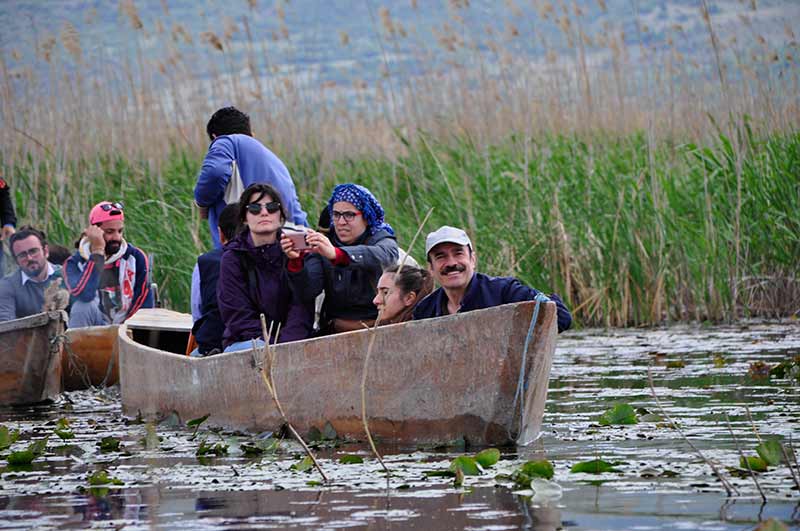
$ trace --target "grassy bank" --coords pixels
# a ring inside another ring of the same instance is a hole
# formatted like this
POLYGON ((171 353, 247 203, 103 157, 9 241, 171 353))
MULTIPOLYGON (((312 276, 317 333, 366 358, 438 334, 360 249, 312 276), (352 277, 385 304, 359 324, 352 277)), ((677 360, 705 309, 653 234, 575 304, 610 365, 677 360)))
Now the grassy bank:
MULTIPOLYGON (((514 275, 542 290, 560 292, 583 324, 634 325, 676 320, 718 320, 745 315, 776 316, 794 312, 800 296, 800 219, 800 134, 776 134, 757 139, 743 127, 732 140, 719 133, 715 141, 701 146, 648 139, 644 134, 621 136, 515 136, 502 143, 483 149, 464 137, 444 142, 420 134, 405 156, 394 159, 371 156, 330 161, 322 178, 321 157, 311 154, 288 161, 304 206, 314 220, 335 183, 351 181, 367 185, 381 200, 402 246, 406 246, 429 207, 435 209, 425 229, 431 230, 444 223, 465 227, 475 239, 481 271, 499 275, 514 275)), ((53 241, 68 243, 74 240, 92 203, 107 198, 123 200, 127 206, 129 240, 155 255, 156 277, 167 306, 188 310, 189 278, 197 254, 209 246, 207 227, 192 206, 192 189, 203 153, 174 152, 158 172, 148 169, 148 165, 120 158, 85 161, 54 171, 47 160, 14 164, 13 175, 18 211, 45 228, 53 241)), ((411 253, 422 262, 422 240, 411 253)))

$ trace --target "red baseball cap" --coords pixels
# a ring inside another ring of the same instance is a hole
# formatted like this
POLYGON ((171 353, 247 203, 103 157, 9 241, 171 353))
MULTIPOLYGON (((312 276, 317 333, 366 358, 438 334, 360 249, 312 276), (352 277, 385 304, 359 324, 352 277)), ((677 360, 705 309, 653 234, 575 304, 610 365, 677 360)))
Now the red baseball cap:
POLYGON ((94 225, 108 221, 115 220, 124 221, 123 205, 119 202, 115 202, 103 201, 94 206, 91 210, 89 216, 89 224, 94 225))

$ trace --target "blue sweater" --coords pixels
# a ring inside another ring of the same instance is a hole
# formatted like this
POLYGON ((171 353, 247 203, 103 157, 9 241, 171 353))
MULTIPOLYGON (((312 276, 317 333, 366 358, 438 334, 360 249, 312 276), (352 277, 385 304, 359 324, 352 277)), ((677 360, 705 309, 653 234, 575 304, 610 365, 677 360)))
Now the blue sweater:
POLYGON ((254 183, 262 183, 272 185, 280 195, 288 220, 300 225, 307 226, 307 216, 300 204, 293 181, 287 168, 279 158, 255 138, 242 134, 218 136, 211 144, 205 158, 194 190, 195 200, 198 205, 209 208, 208 222, 214 246, 221 248, 217 229, 219 216, 226 205, 224 200, 225 190, 232 175, 232 161, 236 161, 243 184, 245 188, 254 183))
MULTIPOLYGON (((463 298, 459 313, 511 303, 533 300, 539 292, 525 285, 515 278, 511 277, 493 277, 479 273, 475 273, 463 298)), ((447 306, 447 296, 443 288, 439 288, 417 304, 413 313, 413 319, 423 319, 444 316, 448 315, 447 306)), ((572 317, 569 311, 557 295, 551 293, 550 298, 557 304, 557 316, 559 333, 570 328, 572 321, 572 317)))

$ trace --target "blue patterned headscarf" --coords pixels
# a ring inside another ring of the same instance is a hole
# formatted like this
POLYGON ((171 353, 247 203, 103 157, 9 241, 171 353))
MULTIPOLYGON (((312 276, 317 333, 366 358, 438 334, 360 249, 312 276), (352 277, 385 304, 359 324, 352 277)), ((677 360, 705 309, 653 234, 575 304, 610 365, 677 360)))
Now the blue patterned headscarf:
POLYGON ((355 206, 362 214, 367 224, 366 232, 370 235, 373 235, 380 230, 386 230, 389 234, 394 235, 395 233, 392 227, 384 221, 384 211, 380 203, 366 187, 351 183, 337 185, 334 189, 332 195, 328 203, 328 212, 330 216, 330 228, 334 230, 333 211, 333 205, 337 202, 348 202, 355 206))

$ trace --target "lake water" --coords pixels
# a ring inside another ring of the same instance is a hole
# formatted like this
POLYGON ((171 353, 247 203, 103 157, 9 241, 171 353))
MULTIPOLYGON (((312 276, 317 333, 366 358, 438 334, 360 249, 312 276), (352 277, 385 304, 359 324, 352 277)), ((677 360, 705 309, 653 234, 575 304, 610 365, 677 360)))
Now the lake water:
POLYGON ((123 419, 116 391, 70 393, 53 405, 0 410, 0 424, 22 432, 11 450, 24 450, 30 441, 50 435, 46 452, 28 467, 7 467, 8 450, 0 452, 0 526, 4 529, 271 529, 275 528, 352 529, 469 529, 473 530, 534 529, 699 529, 754 529, 760 520, 774 518, 800 529, 800 494, 785 464, 757 475, 768 502, 762 503, 752 479, 724 473, 741 495, 729 498, 709 468, 662 416, 652 396, 646 373, 651 369, 656 393, 667 412, 699 450, 723 469, 739 466, 738 445, 746 455, 756 455, 757 437, 791 442, 800 450, 800 385, 797 380, 760 377, 756 361, 772 366, 800 355, 800 323, 793 321, 781 324, 752 323, 709 327, 685 326, 659 329, 585 330, 561 335, 552 372, 542 438, 529 448, 503 450, 502 460, 479 476, 467 476, 458 488, 451 477, 429 477, 424 472, 445 469, 456 455, 473 454, 479 449, 383 449, 391 475, 387 478, 365 444, 318 449, 316 453, 331 482, 324 486, 314 469, 302 472, 289 468, 303 456, 298 446, 285 440, 265 457, 245 457, 240 449, 252 436, 200 430, 194 439, 191 429, 163 424, 154 428, 123 419), (536 482, 537 491, 516 487, 506 478, 525 460, 547 458, 556 469, 552 482, 536 482), (638 409, 639 424, 603 428, 597 418, 612 406, 625 402, 638 409), (597 458, 614 463, 617 471, 600 474, 569 473, 574 463, 597 458), (202 441, 228 444, 229 456, 198 459, 195 452, 202 441), (123 484, 93 487, 87 477, 100 469, 123 484), (61 418, 67 418, 75 438, 62 441, 52 433, 61 418), (108 435, 122 439, 119 451, 101 451, 97 442, 108 435), (360 454, 365 463, 344 465, 338 462, 342 454, 360 454), (727 429, 726 414, 735 436, 727 429))

